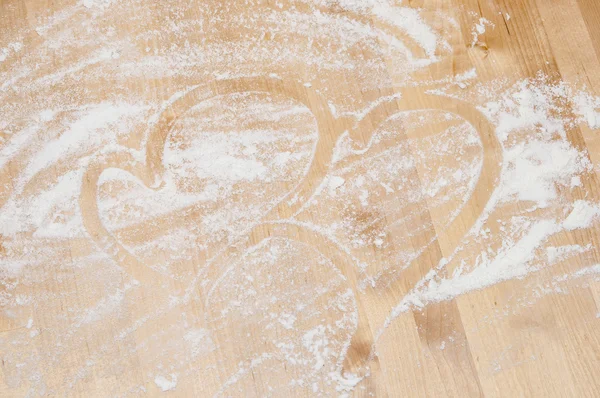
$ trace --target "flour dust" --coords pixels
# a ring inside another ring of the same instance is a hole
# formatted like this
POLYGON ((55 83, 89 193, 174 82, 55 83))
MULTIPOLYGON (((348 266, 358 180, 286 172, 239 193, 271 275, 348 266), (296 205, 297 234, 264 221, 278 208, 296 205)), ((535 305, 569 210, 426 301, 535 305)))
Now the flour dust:
MULTIPOLYGON (((251 391, 260 396, 301 395, 346 395, 365 386, 363 376, 341 372, 344 354, 360 320, 357 305, 366 286, 384 289, 401 280, 419 257, 451 224, 471 198, 483 172, 485 149, 476 129, 460 114, 428 109, 399 112, 381 123, 362 146, 348 130, 337 136, 323 174, 293 216, 275 221, 319 236, 351 263, 347 269, 356 274, 357 286, 349 286, 335 259, 308 242, 274 236, 243 249, 248 232, 267 219, 311 173, 315 153, 328 140, 318 119, 324 115, 358 124, 381 104, 399 98, 402 88, 417 88, 432 95, 464 100, 493 124, 502 156, 498 181, 492 182, 490 199, 457 247, 453 247, 387 311, 372 350, 402 314, 508 282, 521 283, 516 304, 503 313, 599 278, 594 230, 600 224, 600 202, 593 192, 597 168, 577 136, 579 128, 600 129, 600 99, 585 88, 541 75, 526 79, 504 76, 484 82, 472 66, 435 76, 459 47, 485 47, 485 36, 498 27, 478 14, 472 26, 462 26, 457 12, 410 7, 406 2, 354 1, 149 2, 145 0, 86 0, 37 10, 23 27, 4 22, 0 42, 0 299, 4 329, 0 337, 6 391, 68 395, 78 391, 124 396, 142 393, 191 391, 200 377, 204 395, 229 396, 251 391), (197 102, 172 122, 161 157, 161 185, 151 187, 123 168, 109 167, 102 173, 92 194, 98 199, 97 216, 109 236, 157 278, 148 286, 129 275, 126 262, 89 238, 99 231, 81 211, 83 179, 100 158, 126 153, 142 165, 152 156, 145 146, 163 111, 197 87, 229 79, 239 84, 258 75, 290 82, 324 99, 328 109, 315 109, 284 90, 215 93, 197 102), (573 245, 572 233, 589 239, 573 245)), ((439 348, 449 350, 454 343, 444 339, 439 348)), ((505 364, 502 356, 489 369, 505 364)))

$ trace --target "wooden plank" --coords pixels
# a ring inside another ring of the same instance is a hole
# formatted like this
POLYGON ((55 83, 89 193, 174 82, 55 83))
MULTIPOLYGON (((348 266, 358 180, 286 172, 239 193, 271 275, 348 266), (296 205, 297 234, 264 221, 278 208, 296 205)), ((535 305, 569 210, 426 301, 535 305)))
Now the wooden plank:
POLYGON ((149 2, 145 0, 0 0, 0 396, 302 396, 411 397, 600 396, 596 373, 600 360, 600 134, 600 4, 591 0, 427 0, 403 2, 273 0, 149 2))

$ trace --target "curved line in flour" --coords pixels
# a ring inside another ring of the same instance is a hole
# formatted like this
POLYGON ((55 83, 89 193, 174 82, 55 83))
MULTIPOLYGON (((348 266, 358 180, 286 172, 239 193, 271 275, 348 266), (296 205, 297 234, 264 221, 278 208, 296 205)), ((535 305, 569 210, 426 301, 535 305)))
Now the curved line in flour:
POLYGON ((365 24, 376 30, 379 30, 387 34, 396 39, 402 38, 401 43, 411 54, 411 56, 415 57, 415 52, 417 57, 424 59, 431 59, 431 58, 421 44, 413 37, 399 27, 382 19, 382 18, 373 13, 367 17, 352 11, 344 11, 344 14, 365 24), (383 30, 375 24, 371 18, 376 18, 379 24, 383 25, 383 30))
MULTIPOLYGON (((362 14, 358 12, 333 6, 321 6, 317 4, 304 4, 300 2, 293 5, 293 11, 298 11, 312 16, 316 10, 330 16, 335 16, 357 22, 367 26, 372 29, 381 31, 397 39, 401 39, 400 41, 413 56, 425 59, 430 59, 425 50, 418 41, 398 26, 384 20, 369 10, 369 14, 362 14), (377 25, 374 21, 375 17, 377 20, 377 25)), ((283 11, 279 7, 275 8, 275 2, 271 8, 278 12, 283 11)), ((291 5, 288 9, 292 9, 291 5)))
POLYGON ((357 311, 357 324, 351 339, 351 343, 345 346, 341 356, 346 359, 350 356, 354 357, 358 356, 357 361, 369 356, 374 338, 366 310, 359 298, 359 273, 356 267, 358 260, 338 242, 307 224, 291 220, 267 221, 256 225, 249 234, 249 245, 241 247, 232 247, 211 260, 212 268, 216 275, 207 278, 214 281, 204 299, 204 313, 207 317, 211 298, 223 280, 234 268, 236 262, 223 271, 218 264, 226 264, 231 262, 233 256, 238 255, 237 260, 241 258, 254 248, 258 247, 267 240, 274 238, 280 238, 300 243, 315 250, 330 261, 342 275, 352 291, 357 311), (357 349, 361 352, 357 353, 352 351, 357 349))
MULTIPOLYGON (((371 126, 378 126, 392 116, 400 112, 415 111, 422 111, 430 109, 448 112, 457 115, 470 124, 476 131, 483 147, 483 160, 481 170, 470 197, 463 205, 461 210, 458 214, 443 231, 437 231, 438 236, 441 232, 450 231, 450 235, 445 237, 451 247, 455 248, 483 211, 490 198, 497 181, 500 175, 502 159, 502 147, 495 133, 495 127, 483 114, 472 105, 464 101, 458 99, 426 93, 419 89, 413 88, 403 90, 400 98, 394 98, 379 104, 364 117, 351 132, 351 136, 367 130, 367 143, 375 131, 371 126)), ((418 137, 423 138, 429 134, 418 137)))
MULTIPOLYGON (((429 267, 437 265, 442 258, 439 246, 440 236, 443 234, 448 246, 455 250, 483 212, 490 199, 500 175, 502 160, 502 147, 495 133, 495 127, 483 114, 470 104, 459 99, 444 97, 426 93, 418 89, 407 89, 402 92, 401 98, 390 99, 377 105, 366 117, 362 119, 351 133, 355 135, 372 125, 378 126, 395 114, 399 112, 424 110, 428 108, 452 113, 458 115, 474 127, 477 132, 483 147, 483 160, 480 174, 468 200, 464 204, 454 219, 441 231, 436 231, 435 239, 427 245, 419 255, 411 261, 411 266, 404 270, 399 279, 388 288, 396 293, 403 290, 405 295, 409 288, 417 283, 424 277, 428 270, 414 265, 427 260, 429 267)), ((374 358, 372 348, 368 356, 364 356, 364 350, 360 349, 360 344, 353 339, 346 359, 345 370, 363 369, 367 362, 374 358)), ((368 136, 369 142, 372 133, 368 136)))
MULTIPOLYGON (((328 169, 323 165, 328 165, 333 154, 332 150, 336 140, 343 128, 338 120, 332 115, 327 102, 314 90, 299 82, 293 81, 285 81, 279 78, 249 77, 241 78, 214 81, 207 96, 206 87, 199 87, 189 92, 169 106, 162 114, 155 130, 156 134, 151 134, 148 140, 146 149, 148 166, 152 174, 158 179, 162 178, 164 168, 162 163, 166 141, 174 121, 180 117, 192 107, 205 100, 214 96, 246 92, 264 92, 281 95, 299 102, 308 108, 316 119, 318 130, 318 137, 306 175, 280 202, 281 205, 286 199, 297 197, 297 201, 273 208, 275 212, 286 214, 299 206, 295 203, 302 203, 314 188, 315 182, 324 179, 328 169)), ((270 213, 267 218, 279 217, 270 213)))
POLYGON ((142 283, 151 283, 157 276, 158 272, 148 267, 142 267, 138 259, 125 248, 105 227, 100 217, 98 205, 98 181, 102 173, 109 168, 121 169, 135 176, 147 186, 152 186, 153 181, 145 165, 136 160, 132 154, 125 151, 111 153, 96 159, 89 165, 84 174, 80 191, 79 204, 84 227, 94 241, 104 252, 108 254, 135 279, 142 283))
POLYGON ((156 189, 160 187, 164 173, 163 159, 166 142, 176 120, 197 104, 210 98, 222 95, 247 92, 264 92, 282 95, 300 102, 310 110, 317 121, 318 129, 318 137, 307 172, 302 180, 267 213, 266 219, 279 218, 279 215, 292 214, 294 210, 301 205, 327 173, 327 168, 333 155, 333 147, 343 127, 340 121, 333 116, 326 101, 314 90, 299 82, 293 81, 286 82, 277 77, 244 77, 235 79, 217 80, 209 85, 203 85, 189 91, 164 109, 155 125, 151 129, 146 144, 146 163, 139 163, 131 153, 126 151, 111 153, 93 161, 84 173, 79 201, 84 227, 98 246, 110 255, 136 279, 141 282, 150 283, 156 280, 154 272, 144 272, 150 268, 142 265, 104 226, 99 215, 97 191, 99 177, 107 168, 117 168, 125 170, 141 180, 146 187, 156 189), (298 199, 294 202, 285 200, 291 196, 298 199))

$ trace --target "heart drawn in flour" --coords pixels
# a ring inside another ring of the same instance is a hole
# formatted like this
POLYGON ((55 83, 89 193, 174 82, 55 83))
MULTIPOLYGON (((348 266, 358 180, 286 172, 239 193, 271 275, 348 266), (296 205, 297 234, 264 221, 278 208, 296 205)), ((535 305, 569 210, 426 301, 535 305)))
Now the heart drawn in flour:
MULTIPOLYGON (((113 257, 121 267, 145 288, 151 289, 166 276, 150 267, 119 240, 118 235, 109 231, 99 212, 98 187, 104 171, 118 169, 133 176, 147 188, 158 193, 169 185, 196 195, 218 195, 223 188, 234 198, 243 198, 255 183, 271 184, 265 165, 250 162, 238 164, 233 159, 226 159, 221 165, 204 162, 203 156, 210 156, 210 145, 205 151, 194 151, 184 135, 179 135, 185 115, 193 108, 217 96, 266 94, 282 96, 301 104, 310 111, 317 133, 311 153, 305 157, 306 168, 296 181, 286 181, 273 185, 272 192, 262 191, 266 198, 273 199, 269 206, 257 207, 250 217, 237 218, 234 228, 241 233, 233 239, 229 236, 213 239, 214 245, 206 250, 203 258, 197 257, 200 269, 186 284, 184 300, 198 294, 197 286, 202 279, 205 290, 204 307, 221 294, 221 282, 230 277, 228 270, 252 248, 269 239, 283 239, 311 246, 335 266, 357 299, 358 324, 346 356, 345 369, 361 370, 371 355, 362 348, 374 341, 368 323, 368 316, 360 304, 361 288, 359 284, 360 274, 355 257, 329 236, 299 221, 315 192, 331 171, 335 146, 341 136, 347 132, 354 142, 367 146, 376 130, 384 123, 400 113, 433 110, 454 115, 469 124, 475 131, 483 148, 481 172, 470 192, 470 196, 437 233, 412 259, 434 258, 433 250, 441 244, 450 249, 456 247, 488 202, 500 171, 501 151, 492 125, 474 106, 460 100, 425 93, 419 89, 404 89, 398 95, 382 99, 363 118, 336 118, 332 114, 326 100, 316 91, 298 82, 285 81, 275 77, 258 77, 222 80, 194 88, 168 106, 150 131, 143 160, 138 159, 132 152, 124 151, 106 154, 90 165, 84 176, 80 204, 85 228, 101 249, 113 257), (232 181, 226 187, 207 184, 206 172, 215 181, 232 181), (169 173, 167 169, 172 165, 179 166, 177 173, 169 173), (246 185, 236 186, 243 177, 250 182, 246 185), (194 177, 198 167, 206 173, 194 177)), ((206 225, 206 207, 188 207, 183 203, 165 218, 170 223, 185 220, 190 224, 206 225)), ((423 270, 408 268, 402 276, 404 286, 416 283, 423 275, 423 270)), ((130 231, 132 236, 163 228, 160 223, 143 225, 130 231)), ((209 121, 211 125, 218 126, 219 120, 209 121)), ((302 165, 301 155, 295 164, 302 165)), ((257 148, 244 148, 250 153, 257 148)), ((429 129, 422 129, 426 136, 429 129)))
POLYGON ((185 267, 186 259, 217 250, 236 238, 267 213, 302 177, 309 163, 316 139, 316 123, 310 111, 304 106, 286 97, 264 93, 249 92, 223 95, 205 100, 189 109, 175 120, 171 128, 162 160, 164 171, 160 188, 150 189, 141 184, 138 179, 119 169, 110 169, 103 173, 98 184, 98 210, 105 227, 147 267, 154 268, 174 278, 187 279, 194 277, 192 267, 185 267))

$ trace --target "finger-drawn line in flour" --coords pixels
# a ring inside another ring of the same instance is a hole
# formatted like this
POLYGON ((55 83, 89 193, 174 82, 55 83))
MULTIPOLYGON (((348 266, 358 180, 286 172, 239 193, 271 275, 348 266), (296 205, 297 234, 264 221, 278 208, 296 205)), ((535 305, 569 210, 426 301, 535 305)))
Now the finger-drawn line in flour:
MULTIPOLYGON (((351 121, 334 117, 330 112, 326 101, 315 91, 298 82, 285 82, 277 77, 216 80, 210 85, 196 87, 167 107, 151 130, 146 146, 146 162, 140 162, 131 151, 114 152, 97 159, 85 172, 79 201, 84 225, 95 242, 110 255, 133 277, 144 284, 152 284, 156 277, 103 226, 98 211, 97 184, 102 171, 112 167, 123 169, 138 178, 149 188, 160 189, 164 169, 162 161, 165 145, 175 120, 196 104, 214 96, 242 92, 266 92, 285 95, 300 102, 309 108, 317 120, 318 136, 309 168, 303 179, 260 221, 248 233, 241 246, 234 244, 223 250, 205 264, 210 281, 217 284, 223 273, 224 264, 234 253, 241 254, 269 236, 282 236, 317 246, 322 254, 331 252, 331 247, 336 247, 334 263, 346 278, 354 293, 358 298, 357 272, 353 261, 339 244, 313 230, 305 228, 289 219, 309 198, 328 173, 336 141, 346 130, 351 121), (281 225, 286 225, 282 232, 281 225)), ((455 248, 484 209, 499 176, 502 156, 500 144, 495 134, 495 129, 485 116, 473 106, 460 100, 426 93, 418 88, 402 90, 400 97, 394 96, 377 104, 351 128, 351 138, 366 145, 377 127, 392 116, 401 112, 432 109, 454 113, 470 123, 478 133, 483 149, 483 167, 471 195, 459 213, 444 231, 438 231, 437 236, 412 263, 428 260, 430 265, 441 260, 439 244, 441 234, 455 248)), ((347 352, 344 370, 361 371, 369 359, 373 359, 373 351, 366 352, 364 346, 371 347, 374 341, 368 323, 368 317, 359 305, 359 323, 347 352)), ((420 267, 409 267, 390 289, 404 290, 424 277, 420 267)), ((187 293, 191 293, 198 280, 198 276, 190 284, 187 293)))
MULTIPOLYGON (((326 6, 313 3, 307 4, 301 2, 294 5, 293 10, 311 15, 315 11, 335 17, 342 18, 365 25, 379 33, 378 37, 386 41, 388 45, 400 46, 405 49, 406 55, 412 58, 416 55, 418 58, 431 60, 435 58, 438 47, 438 38, 432 32, 428 32, 428 27, 418 19, 418 11, 411 7, 372 7, 364 13, 359 12, 335 3, 326 6), (394 17, 400 17, 401 24, 393 22, 394 17), (401 11, 409 15, 393 15, 401 11), (420 36, 415 35, 415 30, 424 33, 420 36), (430 39, 428 43, 423 42, 424 36, 430 39)), ((272 8, 279 13, 287 11, 276 8, 273 4, 272 8)), ((444 47, 450 47, 446 42, 444 47)))

